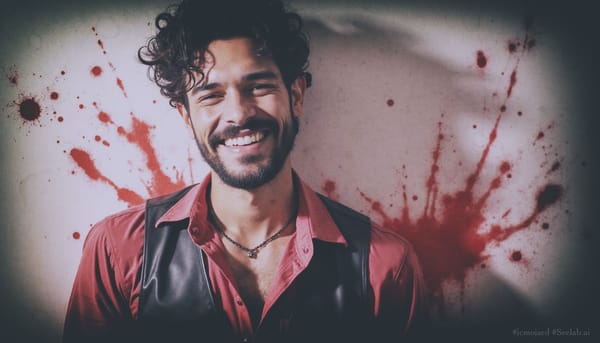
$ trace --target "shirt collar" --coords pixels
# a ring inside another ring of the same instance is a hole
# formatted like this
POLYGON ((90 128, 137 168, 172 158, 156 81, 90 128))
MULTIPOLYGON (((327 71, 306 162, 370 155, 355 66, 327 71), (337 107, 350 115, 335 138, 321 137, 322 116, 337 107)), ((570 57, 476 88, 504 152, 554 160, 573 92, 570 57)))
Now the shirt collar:
MULTIPOLYGON (((293 174, 294 182, 298 191, 298 213, 296 221, 297 236, 307 236, 311 238, 333 243, 347 244, 346 241, 321 200, 317 194, 306 184, 302 181, 294 171, 293 174)), ((165 222, 175 222, 190 219, 188 229, 197 243, 201 244, 210 239, 213 235, 206 229, 210 227, 208 220, 208 209, 206 203, 206 193, 209 188, 211 180, 210 172, 201 183, 195 185, 178 201, 166 212, 160 217, 155 226, 156 227, 165 222)))

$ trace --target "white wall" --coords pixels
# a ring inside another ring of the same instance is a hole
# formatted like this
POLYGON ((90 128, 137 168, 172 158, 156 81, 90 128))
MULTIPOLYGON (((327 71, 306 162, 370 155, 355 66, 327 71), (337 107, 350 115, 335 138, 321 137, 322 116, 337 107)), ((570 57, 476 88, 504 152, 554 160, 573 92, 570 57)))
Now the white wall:
MULTIPOLYGON (((312 187, 372 216, 373 220, 405 234, 419 250, 433 296, 432 307, 440 325, 474 325, 513 321, 517 327, 531 316, 544 322, 587 328, 587 312, 596 302, 597 273, 590 273, 593 245, 599 241, 591 215, 599 208, 594 200, 598 162, 594 141, 598 122, 590 95, 597 51, 593 44, 586 8, 566 9, 552 5, 524 7, 509 3, 493 8, 466 2, 452 6, 429 2, 419 5, 367 2, 293 2, 305 17, 312 44, 311 69, 315 85, 309 90, 294 155, 295 168, 312 187), (476 182, 470 187, 467 178, 474 174, 476 182), (537 206, 538 201, 552 203, 547 207, 537 206), (511 53, 509 43, 520 43, 511 53), (497 176, 498 188, 490 187, 497 176), (492 130, 497 137, 489 144, 492 130)), ((129 189, 144 198, 200 180, 208 170, 178 115, 146 77, 146 69, 136 61, 136 52, 153 31, 153 18, 167 2, 92 5, 80 2, 62 2, 44 6, 22 0, 2 13, 0 65, 4 77, 0 82, 3 227, 0 231, 2 319, 2 336, 58 341, 68 296, 86 233, 92 223, 131 204, 118 198, 117 189, 129 189), (79 151, 89 154, 102 178, 87 172, 71 157, 79 151), (40 118, 29 121, 22 116, 36 110, 25 105, 39 104, 40 118), (132 128, 135 121, 150 129, 147 137, 132 128), (161 169, 146 166, 149 156, 159 159, 161 169), (108 114, 113 122, 107 124, 98 118, 100 111, 108 114), (133 141, 118 133, 119 125, 132 134, 133 141), (103 70, 98 77, 91 71, 96 66, 103 70)))

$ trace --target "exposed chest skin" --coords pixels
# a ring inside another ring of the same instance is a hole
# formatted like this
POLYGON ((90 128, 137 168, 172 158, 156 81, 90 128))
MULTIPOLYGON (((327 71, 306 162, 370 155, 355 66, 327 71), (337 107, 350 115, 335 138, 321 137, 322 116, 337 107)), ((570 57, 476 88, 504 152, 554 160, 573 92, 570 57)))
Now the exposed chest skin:
POLYGON ((249 258, 246 252, 239 249, 228 242, 224 241, 227 262, 235 280, 236 286, 247 307, 254 327, 258 325, 260 319, 262 314, 264 305, 269 295, 273 282, 276 278, 277 270, 285 250, 291 238, 291 233, 286 234, 288 235, 283 235, 261 249, 257 254, 255 258, 249 258))

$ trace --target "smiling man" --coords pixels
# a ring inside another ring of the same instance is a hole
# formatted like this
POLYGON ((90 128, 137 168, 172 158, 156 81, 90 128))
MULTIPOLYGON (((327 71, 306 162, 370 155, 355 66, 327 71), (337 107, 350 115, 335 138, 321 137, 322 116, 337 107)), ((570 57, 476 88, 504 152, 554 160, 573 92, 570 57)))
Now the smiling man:
POLYGON ((303 112, 304 95, 312 80, 307 70, 309 49, 300 17, 274 0, 230 0, 214 2, 185 1, 156 17, 157 33, 139 53, 140 60, 151 67, 153 78, 192 131, 202 155, 212 170, 203 182, 108 217, 90 229, 69 302, 63 341, 153 341, 268 342, 397 341, 417 325, 423 308, 422 274, 413 249, 401 236, 372 224, 368 218, 311 190, 293 170, 290 155, 299 126, 298 118, 303 112))

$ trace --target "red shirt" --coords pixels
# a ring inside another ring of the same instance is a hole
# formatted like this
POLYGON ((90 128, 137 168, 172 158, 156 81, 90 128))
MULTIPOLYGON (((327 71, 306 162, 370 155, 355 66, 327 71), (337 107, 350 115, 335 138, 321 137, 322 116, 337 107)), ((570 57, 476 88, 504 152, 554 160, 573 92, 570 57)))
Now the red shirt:
MULTIPOLYGON (((63 339, 67 341, 74 341, 108 330, 113 324, 137 318, 138 314, 144 234, 144 206, 140 205, 105 218, 92 228, 86 238, 83 249, 83 254, 74 283, 67 311, 63 339)), ((369 259, 371 295, 374 316, 379 319, 397 321, 398 335, 405 334, 423 310, 423 280, 420 267, 413 248, 398 234, 372 225, 369 259)), ((209 175, 201 184, 195 186, 159 219, 156 226, 165 221, 175 221, 190 218, 188 231, 192 239, 206 253, 209 276, 216 304, 223 309, 240 341, 253 341, 254 332, 249 313, 235 284, 233 276, 226 262, 223 243, 219 234, 208 220, 208 209, 205 201, 207 187, 210 183, 209 175)), ((296 177, 299 198, 295 232, 279 265, 270 294, 265 301, 261 322, 277 301, 278 306, 285 306, 291 301, 278 301, 292 292, 284 292, 294 286, 293 280, 307 267, 313 255, 313 239, 342 244, 347 243, 317 194, 296 177)))

